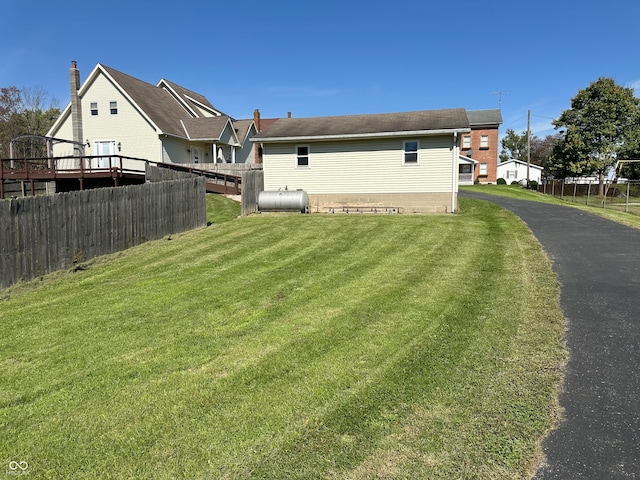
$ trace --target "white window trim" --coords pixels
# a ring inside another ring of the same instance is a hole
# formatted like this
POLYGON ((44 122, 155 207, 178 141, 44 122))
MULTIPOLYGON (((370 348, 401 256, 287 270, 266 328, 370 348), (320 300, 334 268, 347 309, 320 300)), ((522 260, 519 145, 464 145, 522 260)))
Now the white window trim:
POLYGON ((99 113, 98 102, 90 102, 90 112, 91 116, 97 116, 99 113), (94 107, 95 104, 95 109, 94 107), (95 114, 94 112, 95 110, 95 114))
POLYGON ((489 148, 489 136, 487 135, 482 135, 480 139, 480 148, 485 149, 489 148))
POLYGON ((402 165, 412 166, 420 164, 420 140, 416 139, 409 139, 403 141, 402 150, 402 165), (406 154, 407 152, 406 147, 407 143, 413 143, 414 141, 417 145, 416 154, 416 162, 406 162, 406 154))
POLYGON ((470 149, 471 147, 471 136, 469 135, 465 135, 463 136, 462 147, 464 149, 470 149))
POLYGON ((295 146, 295 167, 298 168, 302 169, 306 169, 310 168, 311 162, 311 152, 310 145, 306 144, 300 144, 295 146), (306 148, 307 150, 307 156, 306 154, 307 161, 307 165, 300 165, 299 162, 299 158, 302 156, 298 154, 299 147, 300 148, 306 148))
POLYGON ((110 101, 109 106, 109 110, 111 115, 117 115, 118 113, 118 108, 117 101, 110 101), (114 111, 115 109, 115 113, 114 111))

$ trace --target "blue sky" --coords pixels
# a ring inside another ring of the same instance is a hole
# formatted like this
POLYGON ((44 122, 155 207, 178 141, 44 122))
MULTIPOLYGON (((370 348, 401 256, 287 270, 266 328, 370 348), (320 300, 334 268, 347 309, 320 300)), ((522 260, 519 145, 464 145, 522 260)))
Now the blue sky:
POLYGON ((501 0, 444 2, 409 0, 382 1, 368 0, 172 1, 143 2, 115 0, 105 2, 4 0, 0 8, 2 32, 0 43, 0 86, 40 87, 57 99, 62 109, 69 101, 68 70, 72 60, 77 60, 83 81, 98 62, 153 84, 163 77, 206 96, 217 108, 236 118, 250 118, 257 107, 264 118, 283 117, 289 112, 296 117, 395 112, 460 107, 470 110, 497 108, 501 99, 503 120, 502 135, 508 127, 519 132, 527 128, 527 110, 531 111, 532 132, 541 137, 554 132, 549 122, 570 106, 570 99, 600 77, 612 77, 619 85, 636 88, 636 95, 640 95, 640 38, 637 33, 640 8, 638 0, 609 0, 603 3, 580 0, 522 2, 501 0))

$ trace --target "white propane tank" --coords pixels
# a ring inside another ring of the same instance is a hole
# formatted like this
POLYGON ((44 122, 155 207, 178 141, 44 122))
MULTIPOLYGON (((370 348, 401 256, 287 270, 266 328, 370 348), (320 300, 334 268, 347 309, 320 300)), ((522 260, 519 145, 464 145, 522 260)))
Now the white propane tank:
POLYGON ((281 190, 279 191, 263 191, 259 193, 258 200, 258 210, 262 212, 292 212, 309 213, 309 198, 307 193, 302 190, 281 190))

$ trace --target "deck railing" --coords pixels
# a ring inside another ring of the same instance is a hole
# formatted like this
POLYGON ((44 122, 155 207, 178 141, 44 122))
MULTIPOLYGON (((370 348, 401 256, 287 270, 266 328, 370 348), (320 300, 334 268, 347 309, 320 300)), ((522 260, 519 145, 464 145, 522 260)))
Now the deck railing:
MULTIPOLYGON (((137 177, 144 178, 146 166, 151 165, 198 175, 207 178, 207 190, 212 192, 230 194, 241 194, 241 176, 187 165, 157 162, 131 157, 116 155, 96 156, 16 159, 0 159, 0 190, 5 180, 49 181, 68 178, 80 179, 82 188, 82 180, 90 178, 112 178, 117 186, 119 178, 128 177, 133 178, 137 177)), ((5 196, 0 192, 0 199, 5 196)))

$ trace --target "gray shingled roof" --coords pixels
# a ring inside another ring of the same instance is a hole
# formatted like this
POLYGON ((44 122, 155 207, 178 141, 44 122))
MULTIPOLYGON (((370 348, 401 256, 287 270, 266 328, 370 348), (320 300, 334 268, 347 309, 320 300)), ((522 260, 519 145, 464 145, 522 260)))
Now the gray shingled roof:
POLYGON ((221 116, 217 117, 193 118, 186 118, 182 120, 184 127, 186 137, 192 140, 196 140, 205 141, 203 140, 215 141, 219 140, 227 124, 230 120, 230 117, 226 116, 221 116))
POLYGON ((492 109, 490 110, 477 110, 467 111, 468 120, 471 126, 490 125, 499 125, 503 122, 500 109, 492 109))
POLYGON ((250 127, 254 124, 254 119, 245 119, 243 120, 237 120, 233 121, 233 125, 236 131, 237 136, 240 143, 244 143, 243 142, 249 132, 250 127))
POLYGON ((174 99, 170 93, 165 90, 131 76, 118 71, 109 67, 102 65, 104 69, 124 90, 160 130, 164 133, 184 137, 184 132, 180 120, 191 117, 189 113, 174 99))
MULTIPOLYGON (((223 128, 230 116, 216 117, 200 117, 196 118, 175 99, 173 95, 164 89, 148 83, 109 67, 101 65, 104 70, 115 80, 158 128, 164 133, 184 138, 213 139, 218 139, 220 134, 219 129, 223 128), (188 137, 181 120, 189 125, 188 130, 188 137)), ((164 82, 169 86, 186 102, 192 103, 186 96, 190 97, 214 110, 219 111, 203 96, 164 79, 159 83, 164 82)))
POLYGON ((456 109, 431 110, 395 113, 302 118, 285 118, 279 119, 252 139, 259 141, 294 139, 350 138, 391 135, 401 132, 419 132, 461 130, 469 130, 469 122, 464 108, 456 109))
POLYGON ((195 106, 193 101, 191 99, 211 109, 224 115, 224 113, 219 110, 212 105, 207 98, 200 94, 191 90, 185 88, 172 82, 165 79, 162 79, 159 84, 163 82, 177 93, 182 99, 185 102, 191 106, 195 106))

